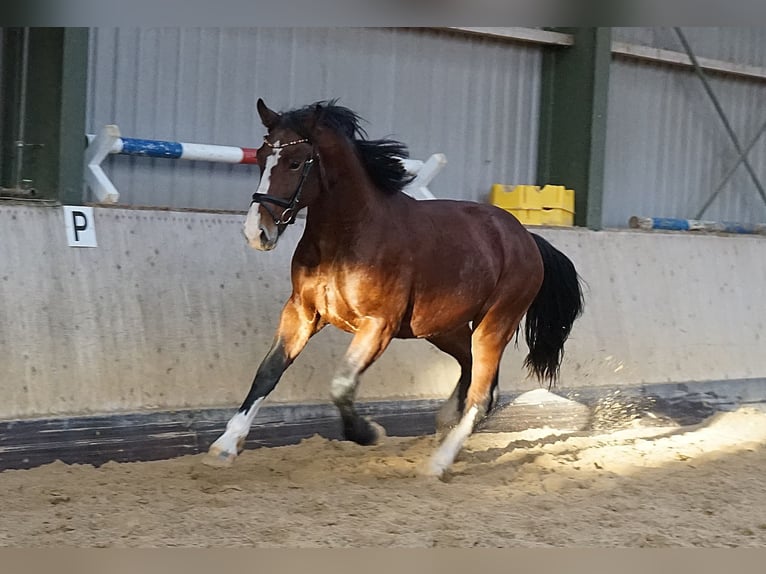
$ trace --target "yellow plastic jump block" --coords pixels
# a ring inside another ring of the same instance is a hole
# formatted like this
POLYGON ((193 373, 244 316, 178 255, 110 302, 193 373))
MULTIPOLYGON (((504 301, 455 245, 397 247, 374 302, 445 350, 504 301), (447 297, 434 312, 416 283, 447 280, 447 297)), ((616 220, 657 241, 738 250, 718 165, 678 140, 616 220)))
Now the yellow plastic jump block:
POLYGON ((490 203, 512 213, 522 224, 531 225, 572 226, 574 222, 574 191, 563 186, 553 185, 547 185, 543 187, 527 185, 518 185, 514 186, 498 184, 493 184, 490 193, 490 203))

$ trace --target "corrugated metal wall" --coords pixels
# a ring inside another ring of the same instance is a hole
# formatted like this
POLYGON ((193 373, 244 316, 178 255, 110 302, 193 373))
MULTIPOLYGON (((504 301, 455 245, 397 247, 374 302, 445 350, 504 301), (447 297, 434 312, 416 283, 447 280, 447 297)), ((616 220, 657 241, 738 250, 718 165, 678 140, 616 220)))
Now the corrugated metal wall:
MULTIPOLYGON (((259 96, 275 109, 289 109, 321 99, 335 98, 367 119, 370 137, 392 136, 409 144, 412 157, 423 159, 436 152, 445 152, 449 163, 430 186, 436 196, 484 201, 492 183, 534 183, 536 164, 541 47, 429 29, 279 28, 233 29, 198 28, 132 29, 96 28, 91 31, 87 130, 92 133, 107 123, 117 123, 125 136, 227 145, 259 146, 264 132, 254 108, 259 96)), ((258 168, 114 156, 104 165, 121 194, 120 203, 201 208, 245 209, 258 180, 258 168)))
MULTIPOLYGON (((683 27, 682 29, 697 57, 708 58, 757 66, 766 66, 766 28, 730 27, 683 27)), ((674 30, 669 27, 616 27, 612 29, 613 40, 664 49, 683 51, 674 30)))
MULTIPOLYGON (((87 130, 93 132, 108 123, 117 123, 126 136, 257 147, 264 132, 253 109, 258 96, 277 109, 287 109, 334 96, 366 118, 371 137, 392 136, 409 144, 413 157, 424 159, 434 152, 446 153, 449 164, 430 186, 437 196, 484 201, 491 183, 535 183, 541 56, 540 46, 431 29, 279 28, 231 29, 205 28, 92 29, 87 130)), ((630 215, 694 217, 738 157, 698 78, 688 69, 616 56, 612 62, 609 99, 603 225, 624 228, 630 215)), ((132 204, 223 209, 244 209, 259 177, 255 167, 113 156, 105 165, 121 193, 121 201, 132 204)), ((697 56, 766 67, 766 30, 753 28, 683 28, 697 56)), ((710 73, 711 83, 744 146, 766 120, 766 81, 710 73)), ((741 166, 704 216, 717 220, 766 221, 766 209, 747 173, 741 166)), ((613 40, 683 51, 671 28, 613 28, 613 40)), ((748 154, 757 173, 766 181, 766 136, 748 154)))
MULTIPOLYGON (((609 93, 603 224, 609 227, 625 227, 630 215, 694 218, 737 159, 738 155, 700 80, 693 71, 666 64, 641 62, 617 56, 612 62, 609 93)), ((766 81, 708 72, 711 85, 743 147, 752 139, 766 120, 766 81)), ((762 67, 766 67, 766 30, 739 28, 682 28, 696 56, 762 67)), ((744 166, 740 167, 704 215, 704 219, 749 222, 766 222, 766 208, 744 166)), ((614 28, 613 40, 684 52, 682 46, 671 28, 614 28)), ((766 137, 762 137, 747 157, 761 180, 766 185, 766 137)))

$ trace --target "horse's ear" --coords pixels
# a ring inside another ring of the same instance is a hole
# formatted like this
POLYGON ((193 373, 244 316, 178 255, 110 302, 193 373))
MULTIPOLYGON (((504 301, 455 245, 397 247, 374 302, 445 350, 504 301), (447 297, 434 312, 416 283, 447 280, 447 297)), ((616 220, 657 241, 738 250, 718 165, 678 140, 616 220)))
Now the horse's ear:
POLYGON ((267 129, 271 129, 275 126, 279 119, 279 114, 268 108, 264 102, 260 97, 257 102, 257 110, 263 124, 267 129))
POLYGON ((313 112, 309 118, 307 127, 310 133, 313 133, 319 124, 323 114, 324 114, 325 109, 319 102, 313 105, 313 112))

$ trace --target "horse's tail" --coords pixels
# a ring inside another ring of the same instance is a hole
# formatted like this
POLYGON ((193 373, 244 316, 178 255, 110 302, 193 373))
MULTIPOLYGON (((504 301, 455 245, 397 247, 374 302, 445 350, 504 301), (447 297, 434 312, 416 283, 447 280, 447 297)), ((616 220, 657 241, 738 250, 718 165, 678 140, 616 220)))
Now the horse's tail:
POLYGON ((544 266, 544 277, 540 290, 526 313, 525 336, 530 351, 523 364, 541 381, 547 380, 550 386, 554 385, 558 377, 560 365, 563 357, 563 348, 576 318, 583 312, 583 297, 579 277, 571 260, 542 237, 531 233, 541 254, 544 266))

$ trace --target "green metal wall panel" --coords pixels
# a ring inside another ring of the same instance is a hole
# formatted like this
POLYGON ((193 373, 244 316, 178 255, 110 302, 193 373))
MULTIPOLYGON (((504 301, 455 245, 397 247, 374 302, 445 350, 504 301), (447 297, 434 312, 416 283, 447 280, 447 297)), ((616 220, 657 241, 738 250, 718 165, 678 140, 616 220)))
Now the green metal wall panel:
POLYGON ((538 184, 564 185, 575 190, 575 224, 596 229, 601 228, 601 213, 606 123, 606 110, 609 75, 611 34, 609 28, 563 28, 557 30, 574 35, 575 43, 570 47, 551 47, 546 49, 543 59, 538 167, 538 184))
POLYGON ((82 172, 87 81, 88 31, 84 28, 10 28, 3 33, 2 98, 2 186, 20 196, 61 200, 66 203, 81 201, 83 185, 82 172))

